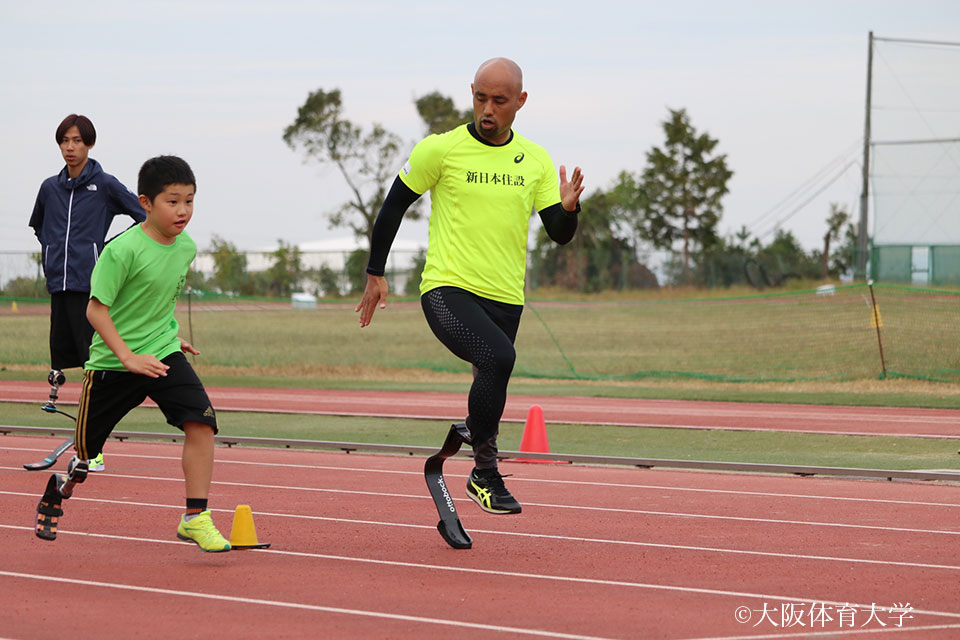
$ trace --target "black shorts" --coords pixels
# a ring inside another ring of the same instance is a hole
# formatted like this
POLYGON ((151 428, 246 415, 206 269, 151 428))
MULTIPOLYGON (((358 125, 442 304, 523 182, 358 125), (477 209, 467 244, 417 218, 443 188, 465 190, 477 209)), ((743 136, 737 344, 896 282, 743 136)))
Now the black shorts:
POLYGON ((204 387, 183 353, 177 351, 161 361, 170 367, 164 377, 155 378, 123 371, 88 370, 84 372, 84 378, 78 410, 75 435, 75 447, 80 458, 89 459, 97 456, 114 428, 126 414, 138 406, 148 397, 158 405, 170 425, 183 429, 186 422, 197 422, 210 425, 216 434, 218 430, 215 413, 204 387))
POLYGON ((51 294, 50 336, 49 340, 51 369, 59 370, 83 366, 87 360, 94 330, 87 319, 86 312, 89 299, 89 292, 64 291, 51 294))

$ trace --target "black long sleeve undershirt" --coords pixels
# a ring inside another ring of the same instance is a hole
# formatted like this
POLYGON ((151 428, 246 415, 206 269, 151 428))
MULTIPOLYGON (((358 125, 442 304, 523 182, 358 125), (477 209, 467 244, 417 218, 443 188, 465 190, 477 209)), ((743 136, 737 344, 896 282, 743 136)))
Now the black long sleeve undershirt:
POLYGON ((404 215, 408 208, 421 196, 405 185, 398 175, 395 179, 390 190, 385 198, 374 225, 371 241, 371 250, 366 273, 380 277, 384 275, 386 262, 390 249, 398 231, 404 215))
POLYGON ((557 203, 538 212, 545 229, 550 239, 561 245, 568 243, 575 235, 578 224, 578 215, 581 210, 579 200, 574 211, 565 210, 562 203, 557 203))
MULTIPOLYGON (((371 250, 366 273, 376 276, 383 276, 388 255, 406 210, 421 196, 405 185, 398 175, 384 200, 374 225, 371 241, 371 250)), ((566 211, 561 203, 557 203, 538 212, 549 237, 559 244, 567 244, 574 236, 577 228, 580 205, 578 201, 575 211, 566 211)))

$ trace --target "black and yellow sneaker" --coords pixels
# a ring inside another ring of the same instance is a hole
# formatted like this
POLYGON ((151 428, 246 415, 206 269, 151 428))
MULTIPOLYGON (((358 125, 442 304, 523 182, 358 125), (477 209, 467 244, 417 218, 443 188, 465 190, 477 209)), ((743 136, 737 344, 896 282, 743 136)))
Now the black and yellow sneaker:
POLYGON ((478 469, 474 468, 468 479, 467 486, 467 495, 472 499, 485 511, 496 514, 512 514, 521 512, 521 506, 506 488, 502 476, 497 469, 478 469))

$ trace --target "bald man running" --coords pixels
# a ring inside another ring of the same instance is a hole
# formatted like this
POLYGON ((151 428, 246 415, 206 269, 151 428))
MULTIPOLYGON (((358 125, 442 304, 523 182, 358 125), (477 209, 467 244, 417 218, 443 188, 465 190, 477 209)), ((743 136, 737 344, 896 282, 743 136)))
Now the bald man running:
POLYGON ((576 166, 568 182, 565 165, 559 167, 559 179, 547 151, 511 129, 517 112, 527 100, 520 67, 510 59, 496 57, 481 64, 471 85, 474 120, 445 133, 427 137, 416 145, 386 197, 374 226, 366 287, 359 306, 361 328, 369 325, 377 307, 385 308, 388 289, 384 275, 387 256, 407 208, 428 190, 431 194, 428 248, 420 287, 422 308, 431 330, 454 355, 472 364, 475 377, 468 396, 467 427, 470 431, 475 464, 467 484, 467 494, 485 511, 496 513, 520 513, 521 506, 505 486, 497 464, 497 440, 508 384, 516 358, 514 344, 523 307, 528 230, 531 211, 537 211, 550 238, 561 245, 571 241, 576 231, 583 180, 580 168, 576 166))

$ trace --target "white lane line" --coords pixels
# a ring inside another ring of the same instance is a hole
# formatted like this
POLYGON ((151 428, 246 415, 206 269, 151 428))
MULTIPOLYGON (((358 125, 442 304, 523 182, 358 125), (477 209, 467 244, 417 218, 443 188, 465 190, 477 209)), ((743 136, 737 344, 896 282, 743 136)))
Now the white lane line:
MULTIPOLYGON (((560 509, 618 513, 637 515, 745 522, 750 523, 854 529, 872 531, 960 536, 960 529, 948 530, 939 530, 832 522, 808 521, 683 512, 667 511, 546 503, 540 503, 525 501, 525 505, 548 509, 560 509)), ((423 500, 430 499, 427 495, 324 488, 320 487, 281 485, 213 480, 212 485, 288 491, 370 496, 423 500)), ((112 473, 98 476, 105 479, 123 479, 156 482, 183 482, 181 477, 157 477, 112 473)), ((469 499, 453 498, 456 502, 467 503, 469 499)), ((0 470, 12 470, 7 467, 0 467, 0 470)))
MULTIPOLYGON (((801 596, 783 595, 661 584, 519 572, 499 569, 486 569, 412 562, 273 549, 247 550, 246 552, 274 554, 284 556, 378 565, 478 575, 484 575, 603 586, 623 587, 641 589, 716 596, 773 600, 780 602, 822 603, 826 605, 869 609, 870 605, 828 600, 801 596)), ((61 530, 57 534, 63 534, 149 544, 175 544, 187 545, 191 543, 84 532, 73 532, 61 530)), ((912 609, 911 613, 930 615, 960 619, 960 612, 949 612, 930 610, 912 609)), ((29 526, 0 524, 0 528, 33 531, 29 526)))
MULTIPOLYGON (((675 550, 702 553, 712 553, 807 560, 885 566, 960 571, 960 566, 926 563, 787 553, 660 543, 638 541, 524 532, 491 530, 471 528, 470 532, 475 533, 566 542, 675 550)), ((421 529, 434 530, 435 526, 416 524, 288 513, 280 513, 256 510, 257 517, 274 517, 326 522, 340 524, 421 529)), ((75 496, 70 501, 182 510, 182 505, 169 505, 107 499, 80 498, 75 496)), ((0 491, 0 495, 25 496, 36 499, 34 494, 0 491)), ((210 511, 233 514, 233 509, 211 508, 210 511)))
POLYGON ((304 603, 233 596, 135 585, 22 573, 0 570, 0 576, 29 580, 33 580, 146 593, 204 599, 218 601, 286 608, 363 617, 367 617, 478 630, 511 633, 522 635, 579 640, 605 640, 599 637, 504 626, 381 612, 376 611, 316 605, 304 603))

